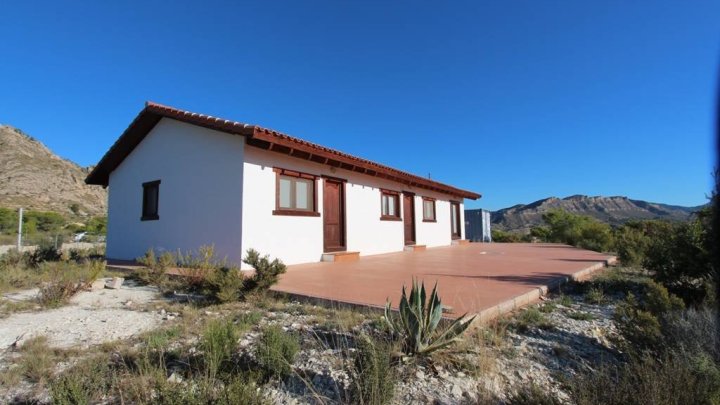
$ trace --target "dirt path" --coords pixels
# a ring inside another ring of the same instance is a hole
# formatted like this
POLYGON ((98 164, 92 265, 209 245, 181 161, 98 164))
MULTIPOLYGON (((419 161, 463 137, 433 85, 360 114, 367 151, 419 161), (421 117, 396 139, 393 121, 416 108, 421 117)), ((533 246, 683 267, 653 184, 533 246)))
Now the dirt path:
MULTIPOLYGON (((73 298, 69 305, 61 308, 39 312, 27 312, 15 314, 0 320, 0 350, 6 349, 18 339, 24 340, 34 336, 43 335, 47 336, 50 346, 69 347, 77 346, 84 347, 118 339, 125 339, 156 327, 163 318, 158 312, 137 310, 138 306, 160 299, 156 289, 149 287, 124 285, 119 289, 105 289, 80 293, 73 298)), ((9 296, 1 299, 28 299, 35 295, 31 289, 26 292, 9 296)))

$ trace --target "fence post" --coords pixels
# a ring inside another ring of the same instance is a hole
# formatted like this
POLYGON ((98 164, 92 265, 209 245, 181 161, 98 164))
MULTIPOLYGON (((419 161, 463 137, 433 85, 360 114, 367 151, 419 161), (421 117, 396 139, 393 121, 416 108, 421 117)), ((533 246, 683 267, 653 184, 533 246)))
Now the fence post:
POLYGON ((20 252, 22 248, 22 233, 23 213, 23 207, 19 208, 18 225, 17 247, 18 252, 20 252))

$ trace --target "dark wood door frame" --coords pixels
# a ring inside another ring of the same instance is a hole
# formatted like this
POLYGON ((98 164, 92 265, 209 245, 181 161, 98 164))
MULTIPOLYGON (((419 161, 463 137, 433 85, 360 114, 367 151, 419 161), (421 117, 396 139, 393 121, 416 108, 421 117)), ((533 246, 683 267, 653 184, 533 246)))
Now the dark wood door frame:
POLYGON ((339 179, 324 178, 323 182, 324 186, 323 193, 323 244, 324 252, 331 252, 344 251, 347 249, 346 242, 346 215, 345 192, 345 182, 339 179))
POLYGON ((415 213, 415 193, 403 192, 403 204, 402 202, 403 212, 404 243, 406 246, 416 244, 416 236, 415 213))
POLYGON ((460 210, 460 202, 450 201, 450 205, 451 237, 454 240, 461 239, 462 235, 461 221, 460 210), (455 224, 457 233, 453 232, 452 228, 453 222, 453 213, 455 213, 455 224))

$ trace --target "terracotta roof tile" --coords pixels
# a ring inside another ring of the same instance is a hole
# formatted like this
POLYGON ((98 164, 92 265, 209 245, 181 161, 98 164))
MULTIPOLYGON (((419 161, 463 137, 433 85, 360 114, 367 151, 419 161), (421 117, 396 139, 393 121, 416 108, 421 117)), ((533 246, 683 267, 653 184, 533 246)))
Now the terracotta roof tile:
POLYGON ((479 194, 457 188, 349 154, 295 137, 270 129, 179 109, 148 101, 145 107, 105 155, 85 180, 89 184, 108 185, 109 175, 137 145, 162 117, 172 118, 184 122, 220 131, 245 136, 249 139, 256 139, 265 144, 280 145, 290 151, 301 149, 310 156, 317 156, 325 159, 325 163, 336 166, 343 165, 350 170, 386 178, 406 184, 449 194, 460 197, 474 199, 481 198, 479 194))

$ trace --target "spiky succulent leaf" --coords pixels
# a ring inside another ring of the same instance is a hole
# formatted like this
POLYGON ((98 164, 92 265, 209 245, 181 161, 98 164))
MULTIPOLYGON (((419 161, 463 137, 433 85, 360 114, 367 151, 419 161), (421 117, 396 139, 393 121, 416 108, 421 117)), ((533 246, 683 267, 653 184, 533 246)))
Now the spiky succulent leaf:
POLYGON ((404 337, 404 349, 409 354, 427 354, 445 347, 456 341, 459 335, 465 332, 475 318, 474 316, 468 319, 465 315, 457 319, 441 331, 437 330, 442 318, 442 303, 437 292, 437 282, 428 298, 424 283, 418 283, 418 279, 413 279, 412 287, 408 295, 404 285, 398 310, 399 314, 396 321, 392 315, 391 304, 388 299, 385 309, 385 317, 393 331, 404 337))
POLYGON ((386 303, 384 314, 384 316, 386 323, 389 327, 391 331, 391 332, 395 333, 399 333, 398 334, 402 332, 402 328, 398 327, 401 325, 397 325, 392 316, 391 311, 391 301, 388 299, 386 303))
POLYGON ((455 320, 452 324, 451 324, 438 336, 434 339, 432 343, 425 348, 425 353, 429 353, 436 350, 444 347, 456 341, 457 337, 466 331, 468 327, 472 324, 476 316, 473 316, 467 319, 466 314, 455 320))

